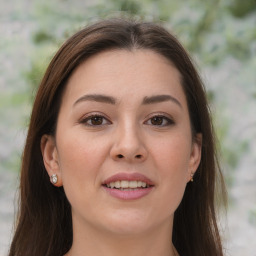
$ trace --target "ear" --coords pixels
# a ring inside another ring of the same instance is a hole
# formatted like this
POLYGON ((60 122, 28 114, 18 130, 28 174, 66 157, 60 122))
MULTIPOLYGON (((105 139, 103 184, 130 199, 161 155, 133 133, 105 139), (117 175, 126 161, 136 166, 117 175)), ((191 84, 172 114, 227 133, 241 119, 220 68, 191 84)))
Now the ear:
POLYGON ((49 178, 54 174, 56 174, 58 178, 58 180, 56 184, 53 184, 58 187, 62 186, 62 183, 61 174, 59 161, 58 154, 54 137, 50 135, 43 135, 41 139, 41 150, 45 167, 47 172, 49 176, 49 178))
POLYGON ((195 173, 196 172, 201 160, 202 139, 202 134, 200 133, 198 133, 193 140, 193 142, 191 150, 189 165, 188 172, 187 182, 189 182, 195 173))

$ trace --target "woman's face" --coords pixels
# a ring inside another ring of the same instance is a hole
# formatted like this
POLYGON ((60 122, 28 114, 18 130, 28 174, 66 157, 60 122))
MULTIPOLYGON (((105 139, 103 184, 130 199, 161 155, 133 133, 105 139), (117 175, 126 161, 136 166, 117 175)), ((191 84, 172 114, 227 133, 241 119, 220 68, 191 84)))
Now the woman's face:
POLYGON ((68 199, 72 207, 73 227, 78 229, 83 226, 121 234, 131 234, 151 231, 160 228, 171 228, 173 215, 182 199, 185 187, 190 178, 191 173, 195 172, 200 162, 200 143, 193 141, 187 104, 181 84, 179 72, 167 59, 149 50, 137 50, 131 51, 118 50, 104 52, 92 57, 79 66, 70 77, 63 96, 57 123, 56 137, 44 136, 42 140, 42 148, 45 164, 49 175, 56 173, 59 179, 57 186, 63 186, 68 199))

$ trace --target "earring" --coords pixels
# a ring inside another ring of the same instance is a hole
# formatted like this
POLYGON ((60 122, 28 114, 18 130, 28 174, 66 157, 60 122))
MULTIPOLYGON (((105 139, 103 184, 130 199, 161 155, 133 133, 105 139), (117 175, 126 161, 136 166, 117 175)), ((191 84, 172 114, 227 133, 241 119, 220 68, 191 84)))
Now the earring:
POLYGON ((190 181, 193 182, 193 178, 194 174, 192 171, 190 175, 191 176, 190 181))
POLYGON ((57 174, 53 174, 52 176, 51 174, 50 180, 52 184, 56 184, 58 181, 58 179, 57 174))

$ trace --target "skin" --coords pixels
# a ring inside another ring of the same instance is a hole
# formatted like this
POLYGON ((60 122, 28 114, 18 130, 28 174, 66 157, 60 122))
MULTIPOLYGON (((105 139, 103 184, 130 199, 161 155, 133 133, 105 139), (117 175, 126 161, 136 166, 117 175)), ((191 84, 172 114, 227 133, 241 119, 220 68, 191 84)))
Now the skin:
POLYGON ((58 182, 55 186, 63 186, 68 199, 72 207, 74 241, 71 249, 67 255, 72 256, 89 255, 122 255, 175 256, 171 242, 172 236, 173 215, 182 199, 187 182, 191 180, 191 173, 195 172, 200 162, 201 152, 201 136, 197 134, 197 141, 192 138, 188 109, 185 95, 182 88, 178 70, 166 59, 160 55, 149 50, 117 50, 104 52, 94 56, 82 63, 74 72, 70 78, 64 93, 57 123, 56 138, 45 134, 42 138, 41 147, 45 166, 50 177, 53 173, 58 175, 58 182), (135 200, 122 200, 111 196, 102 188, 102 182, 111 176, 120 172, 130 173, 137 172, 145 175, 154 182, 154 187, 148 195, 135 200), (80 98, 86 95, 96 94, 111 96, 116 100, 115 104, 103 102, 98 102, 91 98, 80 98), (142 104, 144 98, 157 95, 170 95, 172 99, 146 104, 142 104), (89 118, 93 113, 104 117, 96 124, 89 118), (161 115, 157 122, 152 118, 156 115, 161 115))

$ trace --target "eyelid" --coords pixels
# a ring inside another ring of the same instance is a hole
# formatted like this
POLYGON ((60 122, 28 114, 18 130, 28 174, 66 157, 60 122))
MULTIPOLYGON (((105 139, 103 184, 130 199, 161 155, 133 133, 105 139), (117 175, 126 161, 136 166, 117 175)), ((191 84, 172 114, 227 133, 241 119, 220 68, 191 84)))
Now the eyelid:
POLYGON ((104 114, 100 112, 91 112, 89 113, 88 113, 84 115, 79 119, 78 123, 81 123, 85 125, 90 127, 90 126, 94 127, 92 126, 100 126, 98 127, 110 124, 112 124, 112 122, 111 122, 109 117, 108 117, 104 114), (101 117, 105 119, 106 121, 107 119, 108 124, 96 125, 94 125, 86 124, 86 121, 94 117, 101 117))
POLYGON ((149 113, 151 114, 147 115, 145 119, 147 120, 153 117, 158 116, 164 117, 174 121, 173 115, 172 117, 170 114, 163 112, 152 112, 154 113, 149 113))
MULTIPOLYGON (((168 120, 169 124, 167 125, 162 125, 162 127, 175 124, 175 121, 173 117, 169 114, 161 112, 155 112, 157 113, 152 113, 146 117, 146 121, 145 119, 144 124, 154 117, 162 117, 168 120)), ((160 125, 159 127, 161 127, 160 125)))

